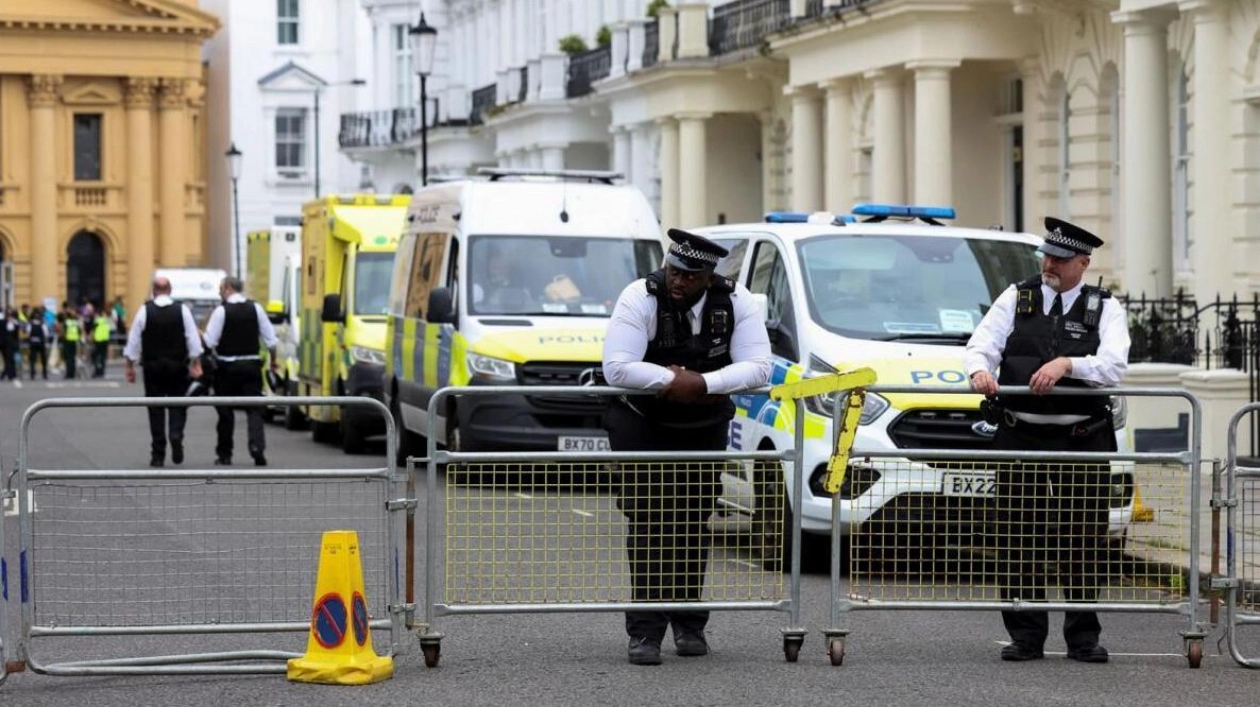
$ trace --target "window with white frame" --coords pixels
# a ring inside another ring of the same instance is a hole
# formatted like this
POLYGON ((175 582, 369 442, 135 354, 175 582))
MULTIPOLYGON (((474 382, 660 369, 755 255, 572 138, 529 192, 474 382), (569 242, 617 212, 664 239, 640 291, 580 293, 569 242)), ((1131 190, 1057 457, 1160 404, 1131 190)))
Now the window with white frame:
POLYGON ((299 43, 300 37, 300 0, 277 0, 277 40, 279 45, 295 45, 299 43))
POLYGON ((305 172, 306 162, 306 108, 283 108, 277 111, 275 119, 275 165, 277 170, 283 176, 295 177, 300 176, 305 172))
POLYGON ((409 27, 405 24, 394 24, 391 28, 392 40, 391 44, 394 79, 394 107, 410 107, 414 105, 414 85, 416 81, 413 69, 413 62, 409 34, 409 27))
POLYGON ((1174 268, 1182 271, 1190 269, 1190 247, 1191 241, 1189 195, 1190 182, 1189 109, 1189 86, 1188 77, 1183 67, 1178 73, 1177 80, 1174 133, 1173 176, 1173 224, 1174 268))
POLYGON ((1058 143, 1059 187, 1058 212, 1057 217, 1063 219, 1071 219, 1071 174, 1070 149, 1071 95, 1065 85, 1061 93, 1060 106, 1058 143))

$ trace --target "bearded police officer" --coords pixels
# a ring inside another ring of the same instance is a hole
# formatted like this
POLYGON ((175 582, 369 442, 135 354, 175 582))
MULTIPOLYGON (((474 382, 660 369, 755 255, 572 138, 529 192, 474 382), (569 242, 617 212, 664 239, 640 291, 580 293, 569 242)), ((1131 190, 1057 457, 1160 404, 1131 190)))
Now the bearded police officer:
MULTIPOLYGON (((172 285, 166 277, 156 277, 153 282, 153 298, 137 311, 132 323, 124 350, 125 374, 128 383, 136 382, 135 363, 141 363, 146 397, 179 397, 185 395, 190 377, 200 376, 200 357, 203 351, 199 333, 189 308, 171 299, 172 285)), ((181 464, 184 457, 183 440, 187 414, 187 407, 164 407, 152 406, 147 408, 151 435, 151 467, 164 466, 167 442, 169 438, 172 463, 181 464)))
MULTIPOLYGON (((765 385, 771 372, 770 347, 765 325, 746 288, 714 273, 714 267, 728 251, 704 237, 670 228, 671 245, 663 268, 627 286, 619 297, 608 328, 603 355, 603 372, 610 385, 655 391, 655 395, 627 395, 612 402, 604 418, 613 451, 724 451, 734 407, 727 394, 765 385)), ((697 601, 701 599, 708 554, 706 521, 715 506, 719 480, 715 464, 659 464, 625 465, 621 471, 619 505, 628 520, 627 547, 635 601, 697 601)), ((628 611, 626 615, 630 663, 642 665, 660 664, 660 645, 670 624, 679 656, 704 656, 709 650, 704 632, 708 611, 628 611)))
MULTIPOLYGON (((224 302, 213 311, 207 324, 205 339, 207 346, 215 351, 216 368, 214 387, 217 396, 262 396, 262 362, 260 354, 260 339, 270 353, 271 368, 275 370, 277 363, 275 350, 278 340, 273 327, 262 306, 243 295, 243 283, 239 278, 226 277, 219 290, 224 302)), ((215 409, 218 415, 216 455, 216 465, 230 465, 232 461, 234 425, 234 408, 221 406, 215 409)), ((266 466, 264 431, 261 406, 244 407, 247 423, 248 450, 256 466, 266 466)))
MULTIPOLYGON (((1118 385, 1126 370, 1130 340, 1124 309, 1106 290, 1081 283, 1093 250, 1104 243, 1098 237, 1081 228, 1055 218, 1046 218, 1040 275, 1011 287, 999 296, 967 344, 965 365, 972 389, 993 399, 999 386, 1030 386, 1033 395, 1003 395, 987 403, 998 426, 993 449, 1009 450, 1114 452, 1117 448, 1108 396, 1047 396, 1057 388, 1098 388, 1118 385)), ((1045 567, 1058 565, 1067 601, 1094 602, 1106 567, 1104 556, 1108 523, 1109 473, 1108 464, 1056 464, 1043 461, 1003 463, 996 480, 1003 601, 1046 601, 1045 567)), ((1049 623, 1045 611, 1003 611, 1003 620, 1012 642, 1001 650, 1002 660, 1023 661, 1042 658, 1049 623)), ((1106 662, 1109 654, 1099 643, 1101 628, 1095 611, 1066 611, 1063 630, 1069 659, 1097 663, 1106 662)))

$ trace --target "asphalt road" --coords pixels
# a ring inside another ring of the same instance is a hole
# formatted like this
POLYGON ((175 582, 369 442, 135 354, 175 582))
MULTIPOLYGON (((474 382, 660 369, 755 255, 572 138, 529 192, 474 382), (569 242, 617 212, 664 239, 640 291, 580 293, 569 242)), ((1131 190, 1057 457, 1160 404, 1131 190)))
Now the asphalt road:
MULTIPOLYGON (((803 577, 802 623, 810 631, 798 664, 784 662, 780 629, 787 625, 787 614, 743 612, 715 614, 710 624, 711 656, 679 659, 666 646, 664 666, 643 668, 627 665, 621 615, 600 613, 447 617, 438 621, 444 638, 440 668, 427 669, 417 647, 396 659, 394 679, 358 690, 288 683, 282 676, 236 676, 59 678, 19 673, 0 686, 0 705, 29 705, 336 704, 624 704, 751 705, 857 703, 905 705, 1186 705, 1254 705, 1259 676, 1220 654, 1218 627, 1209 634, 1202 670, 1188 670, 1178 631, 1187 626, 1182 616, 1114 614, 1104 616, 1104 641, 1114 656, 1108 665, 1083 665, 1064 659, 1055 616, 1047 660, 1024 664, 1001 663, 997 654, 1005 635, 998 615, 985 612, 853 612, 844 618, 850 634, 844 666, 830 666, 820 632, 828 623, 829 580, 824 574, 803 577)), ((263 485, 228 491, 193 484, 168 491, 103 484, 94 489, 45 489, 49 503, 35 511, 46 543, 80 544, 90 535, 94 552, 39 567, 42 614, 116 621, 218 616, 266 620, 304 615, 315 568, 305 543, 294 542, 292 557, 274 551, 322 526, 309 518, 310 499, 292 488, 263 485), (112 529, 127 521, 144 530, 148 558, 111 540, 112 529), (287 578, 292 587, 250 586, 262 576, 287 578), (235 578, 234 588, 215 598, 197 595, 198 588, 227 586, 235 578)), ((147 461, 147 425, 140 409, 99 409, 41 415, 31 433, 31 465, 42 468, 142 469, 147 461)), ((31 648, 47 660, 198 652, 239 647, 303 650, 305 635, 43 638, 31 648)), ((43 397, 98 397, 140 392, 113 378, 56 387, 44 383, 0 384, 0 454, 6 474, 13 468, 19 419, 28 405, 43 397)), ((374 445, 370 456, 348 457, 335 448, 313 444, 309 435, 269 425, 269 458, 273 466, 295 468, 366 468, 383 463, 384 445, 374 445)), ((374 499, 359 489, 333 487, 316 494, 318 512, 337 522, 351 522, 374 499)), ((214 413, 200 408, 190 415, 187 466, 208 467, 213 459, 214 413)), ((592 493, 584 507, 561 499, 530 523, 541 529, 560 516, 600 524, 608 516, 606 500, 592 493)), ((15 564, 16 519, 6 516, 6 557, 15 564)), ((598 571, 622 572, 606 554, 596 558, 598 571)), ((723 562, 743 562, 737 548, 721 551, 723 562)), ((1260 657, 1260 629, 1246 647, 1260 657)), ((365 521, 363 532, 376 540, 379 526, 365 521)), ((238 447, 244 447, 244 426, 238 421, 238 447)), ((10 596, 17 598, 16 576, 10 576, 10 596)), ((614 538, 612 526, 597 531, 601 537, 614 538)), ((16 601, 9 604, 11 623, 16 620, 16 601)))

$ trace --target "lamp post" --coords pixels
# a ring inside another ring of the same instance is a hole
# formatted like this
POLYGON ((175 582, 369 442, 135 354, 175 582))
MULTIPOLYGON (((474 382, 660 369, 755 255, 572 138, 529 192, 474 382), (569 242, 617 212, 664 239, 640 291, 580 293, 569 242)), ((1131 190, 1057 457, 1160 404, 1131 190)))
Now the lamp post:
POLYGON ((320 119, 320 97, 323 89, 329 86, 341 86, 345 85, 356 86, 366 85, 367 81, 361 78, 357 78, 348 81, 327 83, 316 86, 314 92, 313 138, 314 142, 314 182, 315 198, 320 199, 320 159, 321 155, 320 144, 321 140, 320 119))
POLYGON ((229 166, 232 185, 232 194, 234 221, 234 237, 233 248, 235 255, 235 277, 241 277, 241 259, 239 214, 238 181, 241 175, 243 153, 232 142, 229 149, 225 153, 229 166))
POLYGON ((426 22, 423 11, 417 24, 409 29, 409 37, 415 69, 420 81, 421 157, 421 176, 422 186, 427 186, 428 177, 427 133, 428 129, 427 110, 427 78, 432 72, 436 47, 437 30, 426 22))

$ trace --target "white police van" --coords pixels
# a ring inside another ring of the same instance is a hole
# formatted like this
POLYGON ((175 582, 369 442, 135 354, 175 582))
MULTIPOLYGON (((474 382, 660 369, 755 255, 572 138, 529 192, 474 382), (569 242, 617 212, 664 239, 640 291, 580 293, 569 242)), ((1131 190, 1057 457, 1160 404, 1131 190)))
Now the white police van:
MULTIPOLYGON (((767 214, 763 223, 733 224, 695 230, 731 250, 717 270, 767 298, 774 364, 771 385, 860 366, 874 368, 880 384, 928 386, 965 385, 964 346, 993 300, 1008 286, 1039 273, 1038 235, 946 226, 940 222, 954 218, 953 208, 860 204, 849 214, 778 212, 767 214)), ((853 459, 840 492, 842 530, 846 533, 864 524, 889 528, 888 533, 976 533, 977 528, 955 527, 985 514, 994 492, 994 475, 979 465, 933 463, 907 459, 853 459)), ((854 448, 859 449, 983 449, 990 446, 996 428, 982 420, 979 395, 925 394, 917 395, 867 395, 854 448)), ((806 399, 805 480, 802 502, 803 557, 826 557, 827 548, 817 540, 831 533, 831 500, 821 486, 832 447, 831 398, 806 399)), ((739 395, 729 437, 730 448, 743 451, 790 448, 794 443, 795 410, 791 401, 779 404, 762 395, 739 395)), ((773 486, 783 478, 792 489, 791 465, 761 464, 735 467, 723 477, 723 506, 781 528, 796 508, 773 509, 758 500, 791 497, 773 486)), ((1121 535, 1131 519, 1135 502, 1132 464, 1113 464, 1109 533, 1121 535)), ((1112 398, 1118 447, 1126 449, 1125 410, 1122 398, 1112 398)))

